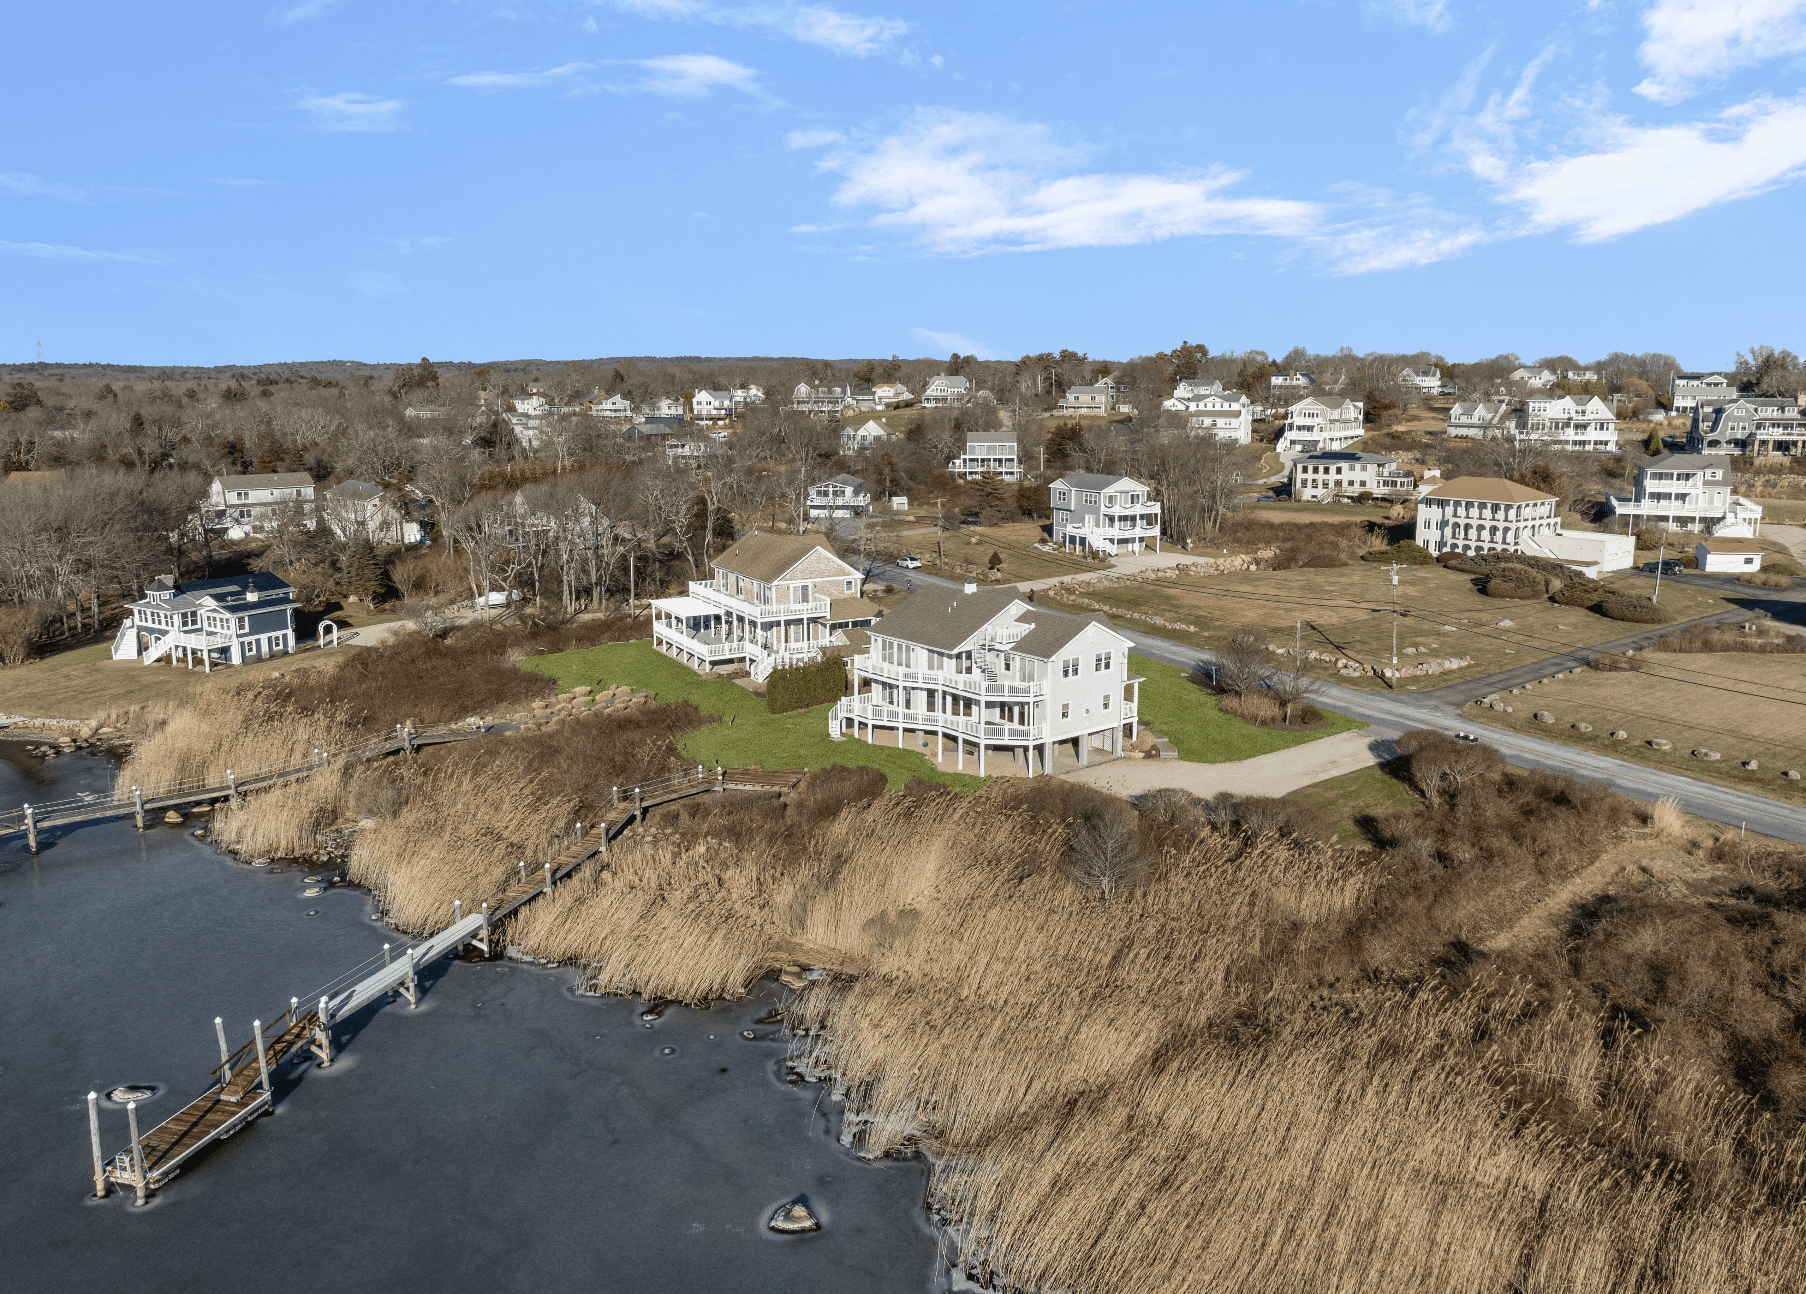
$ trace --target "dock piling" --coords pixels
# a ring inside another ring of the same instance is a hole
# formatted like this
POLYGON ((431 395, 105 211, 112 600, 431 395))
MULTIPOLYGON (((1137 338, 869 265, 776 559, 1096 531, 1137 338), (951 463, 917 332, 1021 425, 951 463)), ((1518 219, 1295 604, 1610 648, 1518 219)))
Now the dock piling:
POLYGON ((228 799, 232 805, 236 806, 236 780, 233 770, 228 769, 226 774, 228 785, 228 799))
POLYGON ((418 995, 416 965, 416 949, 411 946, 408 950, 408 970, 403 991, 409 1002, 410 1009, 414 1009, 418 1002, 418 995))
POLYGON ((253 1030, 260 1070, 261 1083, 266 1099, 270 1100, 273 1108, 273 1094, 263 1036, 263 1028, 260 1020, 254 1020, 253 1030))
POLYGON ((36 821, 32 807, 28 802, 23 808, 25 825, 27 833, 29 852, 35 856, 38 852, 36 821))
POLYGON ((544 887, 545 891, 549 892, 552 886, 552 864, 549 862, 544 865, 544 887))
POLYGON ((322 995, 319 1002, 313 1050, 320 1060, 320 1068, 328 1068, 332 1062, 332 1054, 328 998, 322 995))
POLYGON ((142 789, 135 785, 132 789, 134 800, 134 813, 136 828, 142 833, 145 827, 142 789))
POLYGON ((490 926, 489 915, 489 904, 486 900, 482 905, 481 913, 482 917, 482 925, 479 945, 486 956, 491 955, 491 947, 489 937, 490 926))
POLYGON ((133 1162, 134 1180, 136 1204, 141 1206, 147 1202, 147 1184, 145 1176, 144 1162, 136 1112, 136 1101, 129 1101, 127 1107, 133 1162))
POLYGON ((228 1084, 232 1076, 230 1061, 230 1054, 224 1032, 222 1018, 216 1016, 215 1021, 217 1039, 221 1058, 219 1084, 223 1088, 228 1084))
MULTIPOLYGON (((391 945, 386 942, 383 945, 384 967, 386 968, 391 965, 391 945)), ((392 987, 388 992, 387 996, 387 1000, 392 1003, 395 999, 395 991, 392 987)))
POLYGON ((290 1027, 294 1026, 298 1004, 298 998, 292 996, 290 1006, 288 1013, 287 1022, 290 1027))
POLYGON ((107 1181, 104 1169, 100 1138, 98 1114, 98 1092, 90 1091, 87 1098, 88 1112, 95 1185, 95 1198, 105 1198, 108 1193, 107 1181))

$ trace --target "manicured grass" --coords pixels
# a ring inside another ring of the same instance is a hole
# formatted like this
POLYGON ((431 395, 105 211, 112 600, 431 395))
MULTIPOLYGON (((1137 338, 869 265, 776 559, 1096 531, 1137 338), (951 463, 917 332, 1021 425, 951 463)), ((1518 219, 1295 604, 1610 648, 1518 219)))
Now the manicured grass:
MULTIPOLYGON (((1077 595, 1109 608, 1118 607, 1197 627, 1196 634, 1124 619, 1124 625, 1204 648, 1220 649, 1233 634, 1249 629, 1270 643, 1302 646, 1374 664, 1390 663, 1392 626, 1390 573, 1379 564, 1356 561, 1340 568, 1308 568, 1152 581, 1113 588, 1084 587, 1077 595)), ((1410 614, 1397 622, 1401 666, 1427 655, 1471 657, 1473 664, 1441 675, 1406 680, 1421 689, 1455 683, 1642 631, 1648 627, 1613 621, 1589 609, 1562 607, 1545 600, 1517 601, 1487 598, 1474 588, 1469 577, 1439 566, 1413 566, 1400 570, 1399 606, 1410 614)), ((1662 604, 1681 621, 1709 615, 1760 599, 1763 591, 1755 588, 1719 596, 1694 586, 1669 583, 1663 587, 1662 604)), ((1654 578, 1620 572, 1606 583, 1627 593, 1650 593, 1654 578)), ((1370 675, 1344 679, 1323 666, 1317 672, 1341 685, 1382 690, 1386 684, 1370 675)), ((1089 614, 1088 608, 1066 606, 1077 614, 1089 614)))
POLYGON ((891 790, 900 788, 916 777, 964 791, 977 790, 983 779, 962 774, 941 772, 920 753, 853 740, 833 741, 827 733, 829 705, 772 716, 763 699, 730 681, 703 677, 656 651, 648 639, 532 657, 521 667, 551 675, 563 690, 578 685, 607 687, 625 684, 650 691, 662 702, 692 701, 702 712, 733 721, 705 726, 678 739, 679 748, 687 757, 706 764, 720 763, 727 767, 820 768, 833 764, 873 767, 885 773, 891 790))
POLYGON ((1806 525, 1806 501, 1777 499, 1773 498, 1753 498, 1752 501, 1761 505, 1764 510, 1763 518, 1764 522, 1792 525, 1806 525))
POLYGON ((49 718, 95 718, 145 703, 186 698, 198 688, 217 682, 236 681, 337 659, 362 648, 355 644, 237 666, 217 666, 208 674, 198 663, 190 670, 165 664, 143 665, 136 660, 112 661, 110 641, 70 650, 0 672, 0 713, 49 718))
POLYGON ((1469 703, 1462 716, 1476 723, 1514 730, 1581 749, 1798 804, 1806 802, 1806 783, 1784 779, 1787 768, 1806 769, 1800 739, 1799 681, 1806 672, 1800 656, 1729 653, 1673 654, 1650 652, 1641 657, 1649 667, 1642 672, 1582 673, 1539 684, 1501 698, 1514 709, 1510 714, 1469 703), (1720 761, 1697 760, 1689 752, 1697 747, 1721 752, 1720 761), (1658 752, 1647 744, 1653 738, 1668 739, 1675 749, 1658 752), (1554 715, 1553 724, 1536 721, 1538 710, 1554 715), (1592 732, 1574 731, 1575 722, 1591 723, 1592 732), (1757 760, 1757 770, 1741 769, 1742 760, 1757 760), (1626 740, 1610 737, 1615 729, 1628 732, 1626 740))
POLYGON ((1219 711, 1216 697, 1190 682, 1181 669, 1131 653, 1130 670, 1146 679, 1139 687, 1139 723, 1142 728, 1155 730, 1173 743, 1181 759, 1205 764, 1237 761, 1301 745, 1319 738, 1365 727, 1363 722, 1324 710, 1327 722, 1320 728, 1298 732, 1284 732, 1260 728, 1219 711))
POLYGON ((1303 787, 1289 793, 1285 798, 1297 800, 1323 811, 1331 818, 1335 831, 1333 843, 1344 847, 1367 839, 1357 821, 1365 817, 1380 818, 1395 812, 1412 811, 1420 807, 1422 801, 1410 787, 1380 765, 1374 765, 1303 787))

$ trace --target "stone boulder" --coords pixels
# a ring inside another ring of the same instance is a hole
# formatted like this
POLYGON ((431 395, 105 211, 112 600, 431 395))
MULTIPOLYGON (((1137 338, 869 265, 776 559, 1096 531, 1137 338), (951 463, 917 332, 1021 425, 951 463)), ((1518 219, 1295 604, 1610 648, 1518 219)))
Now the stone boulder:
POLYGON ((1654 749, 1665 751, 1673 749, 1673 744, 1671 740, 1657 738, 1649 740, 1648 745, 1654 749))
POLYGON ((821 1229, 820 1223, 807 1206, 801 1197, 779 1208, 770 1219, 768 1226, 771 1231, 781 1234, 797 1234, 817 1231, 821 1229))
POLYGON ((1801 780, 1802 774, 1797 770, 1787 770, 1784 775, 1788 780, 1801 780))
POLYGON ((1696 748, 1690 752, 1692 757, 1705 761, 1719 761, 1722 757, 1720 752, 1702 748, 1696 748))
POLYGON ((1555 717, 1551 712, 1545 711, 1538 711, 1534 713, 1533 718, 1537 721, 1545 723, 1551 723, 1555 722, 1555 717))
POLYGON ((1743 769, 1750 771, 1754 771, 1758 769, 1760 763, 1756 760, 1745 760, 1741 765, 1743 769))
POLYGON ((1628 738, 1628 733, 1624 729, 1615 730, 1610 734, 1613 739, 1624 740, 1628 738))
POLYGON ((1584 722, 1579 722, 1572 725, 1573 730, 1581 732, 1589 732, 1593 730, 1592 725, 1584 722))

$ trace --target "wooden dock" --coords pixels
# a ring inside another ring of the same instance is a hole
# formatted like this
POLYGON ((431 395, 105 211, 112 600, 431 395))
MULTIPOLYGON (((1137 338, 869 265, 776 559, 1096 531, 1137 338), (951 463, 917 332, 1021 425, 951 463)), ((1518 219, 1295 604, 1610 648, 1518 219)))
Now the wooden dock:
POLYGON ((253 1021, 251 1037, 234 1052, 228 1052, 223 1023, 215 1019, 222 1061, 213 1069, 214 1085, 171 1117, 140 1135, 134 1103, 127 1103, 131 1143, 109 1160, 102 1155, 97 1092, 87 1094, 96 1196, 105 1196, 113 1185, 131 1189, 140 1204, 181 1170, 183 1164, 207 1145, 228 1138, 274 1107, 271 1071, 286 1059, 310 1051, 323 1068, 333 1063, 333 1026, 385 994, 403 996, 411 1007, 418 1004, 420 971, 434 960, 472 943, 488 954, 492 925, 573 874, 655 806, 714 791, 790 789, 806 770, 707 769, 699 764, 694 770, 614 790, 599 822, 579 825, 571 844, 536 870, 519 863, 471 915, 464 915, 462 902, 456 903, 448 926, 397 954, 385 943, 382 953, 331 982, 337 986, 304 1010, 297 998, 269 1025, 253 1021))

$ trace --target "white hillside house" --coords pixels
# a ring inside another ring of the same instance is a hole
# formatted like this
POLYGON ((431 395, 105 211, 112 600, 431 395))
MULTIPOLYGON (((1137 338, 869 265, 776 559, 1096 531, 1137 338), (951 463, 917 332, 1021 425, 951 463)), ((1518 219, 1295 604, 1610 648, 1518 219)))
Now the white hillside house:
POLYGON ((1345 449, 1361 438, 1363 432, 1364 402, 1330 397, 1308 397, 1289 407, 1284 430, 1276 446, 1277 452, 1310 453, 1345 449))
POLYGON ((1607 495, 1606 504, 1612 514, 1625 518, 1628 529, 1650 528, 1745 536, 1759 533, 1763 511, 1762 506, 1733 492, 1730 464, 1722 454, 1686 454, 1666 453, 1639 462, 1632 496, 1607 495))
POLYGON ((1398 380, 1400 385, 1423 392, 1432 393, 1439 391, 1442 385, 1442 376, 1439 368, 1432 366, 1405 367, 1401 372, 1398 380))
POLYGON ((1559 528, 1556 497, 1503 479, 1460 476, 1424 494, 1419 500, 1416 542, 1436 555, 1448 551, 1478 553, 1494 551, 1521 552, 1525 541, 1540 535, 1553 535, 1559 528))
POLYGON ((696 422, 717 423, 730 421, 734 414, 735 405, 732 390, 695 390, 691 400, 691 416, 696 422))
POLYGON ((871 511, 871 499, 865 481, 849 474, 842 474, 812 486, 807 497, 806 510, 810 519, 846 518, 868 515, 871 511))
POLYGON ((1179 383, 1174 395, 1161 404, 1164 411, 1186 413, 1188 430, 1194 434, 1211 434, 1221 440, 1246 445, 1252 441, 1253 406, 1248 397, 1237 391, 1224 392, 1219 382, 1204 383, 1192 381, 1179 383))
POLYGON ((798 536, 750 535, 713 560, 713 579, 689 582, 687 595, 653 600, 653 637, 656 648, 702 673, 726 667, 744 666, 755 680, 765 680, 775 667, 814 661, 827 647, 848 644, 848 631, 868 626, 880 611, 862 597, 863 580, 859 573, 819 541, 798 536))
POLYGON ((1576 398, 1572 395, 1535 393, 1526 400, 1525 428, 1520 438, 1546 441, 1564 449, 1604 453, 1617 451, 1617 419, 1611 408, 1597 396, 1576 398))
POLYGON ((1291 468, 1292 497, 1297 500, 1331 502, 1368 493, 1375 495, 1408 496, 1416 492, 1417 480, 1409 470, 1398 468, 1396 458, 1357 451, 1326 451, 1294 459, 1291 468))
POLYGON ((938 375, 930 380, 923 393, 920 403, 927 407, 950 407, 963 406, 971 399, 972 389, 968 378, 946 375, 938 375))
POLYGON ((1076 473, 1060 478, 1049 487, 1053 521, 1053 541, 1063 549, 1098 552, 1111 556, 1141 552, 1150 542, 1158 553, 1161 524, 1161 505, 1151 499, 1150 487, 1131 478, 1089 473, 1076 473))
POLYGON ((1029 603, 1013 591, 979 591, 969 581, 963 590, 924 588, 872 628, 869 651, 852 659, 853 693, 833 707, 829 735, 927 751, 938 762, 951 755, 958 770, 972 757, 980 777, 987 774, 987 759, 1006 757, 1014 769, 1031 775, 1051 772, 1069 744, 1074 764, 1087 764, 1094 749, 1118 755, 1137 736, 1139 678, 1128 671, 1129 640, 1100 616, 1081 618, 1029 603))
POLYGON ((295 517, 311 529, 315 521, 315 482, 306 472, 219 476, 212 483, 202 512, 204 524, 225 527, 226 538, 239 539, 272 532, 288 518, 295 517))
POLYGON ((971 480, 993 477, 1014 481, 1022 478, 1015 431, 968 431, 962 456, 949 462, 949 471, 963 479, 971 480))
POLYGON ((874 419, 868 421, 860 427, 843 427, 841 434, 842 453, 848 454, 863 451, 894 440, 894 435, 881 423, 874 419))
POLYGON ((1447 433, 1452 436, 1483 439, 1500 438, 1515 434, 1519 425, 1510 404, 1504 401, 1458 401, 1451 408, 1447 423, 1447 433))
POLYGON ((128 614, 117 633, 111 649, 112 659, 139 659, 145 666, 165 659, 192 669, 197 663, 208 672, 216 664, 234 664, 292 652, 295 647, 295 613, 297 605, 291 586, 272 573, 258 572, 249 575, 209 580, 178 582, 166 575, 149 583, 142 598, 127 605, 128 614))

